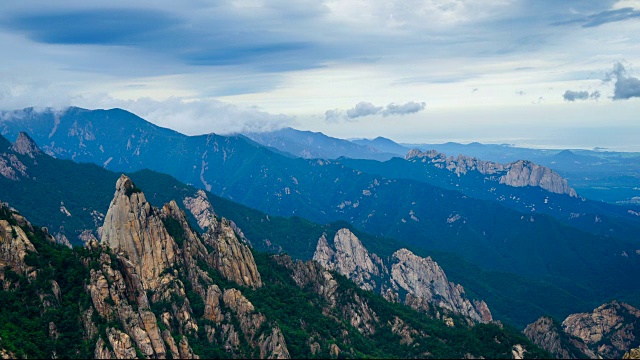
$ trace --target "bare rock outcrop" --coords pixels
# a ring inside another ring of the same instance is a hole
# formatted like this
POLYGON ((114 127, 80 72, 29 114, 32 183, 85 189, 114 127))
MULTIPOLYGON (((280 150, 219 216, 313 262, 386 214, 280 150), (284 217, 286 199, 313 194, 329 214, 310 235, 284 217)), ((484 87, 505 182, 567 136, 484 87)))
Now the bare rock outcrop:
POLYGON ((580 339, 569 335, 564 332, 559 323, 556 323, 552 318, 544 316, 540 318, 535 322, 528 325, 523 332, 532 342, 550 353, 556 358, 567 359, 590 358, 592 359, 597 358, 596 354, 588 348, 586 344, 580 339))
POLYGON ((204 318, 212 321, 216 323, 220 323, 224 320, 224 316, 222 312, 221 305, 222 292, 217 285, 210 285, 207 290, 205 304, 204 318))
POLYGON ((214 210, 206 194, 203 190, 198 190, 193 197, 186 197, 183 199, 183 203, 186 209, 190 211, 195 218, 196 218, 197 222, 201 229, 207 229, 211 225, 211 221, 215 218, 214 210))
POLYGON ((381 259, 375 254, 370 254, 357 237, 352 232, 345 228, 338 230, 333 241, 333 249, 328 243, 324 234, 319 240, 313 258, 315 260, 327 269, 336 271, 352 280, 362 288, 368 290, 376 290, 379 286, 379 277, 387 272, 381 259))
POLYGON ((26 171, 27 167, 12 153, 0 153, 0 174, 6 178, 16 181, 23 177, 29 176, 26 171))
POLYGON ((96 345, 94 353, 94 359, 97 359, 106 360, 115 358, 115 356, 107 346, 105 342, 102 338, 99 337, 96 343, 96 345))
POLYGON ((614 301, 596 308, 592 313, 579 313, 570 315, 564 320, 562 324, 564 331, 583 340, 586 344, 597 352, 597 354, 605 358, 620 358, 634 346, 636 346, 640 338, 638 331, 640 328, 640 310, 625 303, 614 301))
POLYGON ((471 302, 467 297, 462 286, 449 282, 442 268, 430 258, 422 258, 405 249, 401 249, 394 253, 387 264, 378 256, 369 252, 355 235, 347 229, 340 229, 334 237, 332 245, 328 243, 325 234, 319 239, 313 259, 326 269, 334 271, 346 276, 363 289, 380 292, 385 298, 400 302, 400 293, 406 294, 402 300, 408 305, 419 310, 427 311, 430 305, 436 305, 446 310, 466 316, 475 322, 489 323, 493 320, 489 309, 484 301, 471 302))
POLYGON ((489 322, 493 319, 484 301, 476 302, 482 313, 475 307, 467 297, 462 286, 448 281, 447 277, 441 267, 429 257, 422 258, 405 249, 401 249, 392 254, 391 283, 394 289, 400 288, 406 291, 414 297, 425 300, 430 303, 451 311, 468 317, 477 322, 489 322))
POLYGON ((22 155, 26 155, 30 157, 30 158, 34 158, 38 155, 42 154, 41 150, 38 147, 35 142, 28 134, 24 132, 20 132, 15 142, 12 146, 12 150, 22 155))
POLYGON ((540 187, 551 192, 561 194, 567 194, 572 197, 577 197, 576 191, 568 185, 567 180, 563 178, 558 174, 549 168, 535 164, 529 161, 520 160, 515 162, 507 164, 506 168, 508 169, 507 173, 500 178, 500 183, 515 187, 534 186, 540 187))
POLYGON ((101 242, 120 253, 124 253, 134 265, 141 277, 144 289, 157 289, 160 285, 160 275, 164 270, 173 266, 176 260, 176 244, 163 225, 158 209, 154 208, 147 202, 143 193, 136 188, 131 180, 123 174, 116 184, 116 190, 105 219, 101 234, 101 242))
POLYGON ((257 288, 262 286, 262 281, 250 248, 239 240, 229 222, 224 217, 220 222, 213 218, 211 224, 203 237, 205 244, 211 246, 213 250, 209 254, 207 263, 218 270, 227 279, 234 281, 240 285, 257 288))
POLYGON ((225 305, 236 317, 247 342, 252 345, 260 349, 260 357, 273 359, 276 358, 290 358, 284 337, 277 325, 272 324, 268 327, 271 329, 269 334, 265 333, 258 335, 263 324, 267 323, 266 317, 262 314, 256 311, 252 303, 244 297, 240 291, 236 289, 228 289, 223 292, 222 298, 225 305))
POLYGON ((623 359, 640 359, 640 348, 636 348, 632 349, 623 355, 623 359))
POLYGON ((298 287, 303 288, 310 287, 314 293, 321 295, 329 304, 333 308, 336 304, 336 291, 338 286, 337 282, 328 270, 316 261, 310 261, 306 262, 298 261, 294 261, 289 255, 281 255, 274 258, 280 265, 290 270, 291 276, 298 287))
POLYGON ((271 334, 265 336, 265 334, 261 335, 258 341, 260 345, 260 358, 265 359, 291 359, 284 337, 279 327, 274 326, 272 330, 271 334))
POLYGON ((113 349, 114 357, 118 359, 136 359, 136 353, 131 340, 130 336, 123 332, 119 330, 112 328, 107 328, 107 337, 112 349, 113 349))
POLYGON ((496 180, 501 184, 516 187, 532 186, 541 188, 553 193, 566 194, 572 197, 578 196, 575 190, 568 185, 567 181, 554 171, 546 167, 538 165, 526 160, 521 160, 505 164, 502 164, 490 161, 485 161, 472 157, 460 155, 456 158, 440 153, 435 150, 431 150, 424 152, 414 149, 407 153, 405 159, 409 161, 419 161, 424 163, 428 162, 439 168, 448 170, 453 172, 459 176, 467 174, 470 171, 477 171, 484 175, 495 175, 490 178, 496 180))
MULTIPOLYGON (((11 224, 6 220, 0 220, 0 269, 3 269, 6 265, 18 273, 25 275, 31 272, 32 268, 26 265, 24 259, 28 252, 36 252, 35 248, 21 227, 11 224)), ((11 210, 5 208, 6 212, 11 210)), ((0 207, 5 207, 1 203, 0 207)))

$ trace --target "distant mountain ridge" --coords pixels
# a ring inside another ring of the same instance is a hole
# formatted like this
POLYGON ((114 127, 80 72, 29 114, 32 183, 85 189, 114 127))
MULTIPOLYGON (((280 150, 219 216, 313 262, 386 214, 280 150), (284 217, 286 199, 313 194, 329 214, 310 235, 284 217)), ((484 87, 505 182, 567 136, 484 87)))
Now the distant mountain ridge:
POLYGON ((499 183, 515 187, 538 186, 548 191, 559 194, 564 194, 574 197, 578 196, 575 190, 568 185, 566 180, 550 169, 525 160, 502 164, 490 161, 485 161, 472 157, 460 155, 456 158, 451 157, 447 158, 445 154, 439 153, 434 150, 425 152, 415 149, 409 152, 405 157, 406 160, 413 161, 431 161, 436 167, 443 168, 454 172, 459 176, 473 170, 477 171, 484 175, 497 175, 499 183))
POLYGON ((255 133, 242 133, 247 137, 263 145, 283 151, 305 159, 319 158, 326 159, 336 159, 343 156, 354 158, 370 159, 375 160, 387 160, 397 155, 373 147, 360 145, 354 142, 331 137, 319 132, 301 131, 288 127, 276 131, 255 133))
POLYGON ((397 143, 387 138, 382 137, 378 137, 372 140, 368 139, 355 139, 351 141, 357 144, 370 147, 386 152, 398 155, 399 156, 403 156, 412 148, 397 143))
MULTIPOLYGON (((105 200, 113 196, 113 185, 120 175, 93 164, 79 164, 68 160, 54 159, 40 151, 32 158, 27 154, 20 154, 15 151, 16 147, 0 135, 0 154, 14 159, 23 165, 26 175, 16 179, 0 176, 0 200, 7 201, 39 224, 46 226, 57 243, 81 245, 99 236, 98 229, 103 226, 108 207, 105 200)), ((156 206, 176 200, 178 205, 185 210, 186 216, 193 228, 205 230, 212 225, 212 213, 234 219, 228 223, 238 237, 258 250, 279 253, 285 252, 297 259, 311 260, 317 248, 318 238, 325 233, 330 239, 340 229, 349 228, 371 250, 383 257, 388 257, 405 245, 394 239, 376 237, 356 231, 353 226, 345 222, 326 225, 319 225, 300 218, 285 218, 266 214, 181 183, 167 175, 146 170, 128 174, 134 180, 145 185, 146 201, 156 206)), ((552 284, 511 274, 488 271, 468 263, 458 255, 437 252, 435 258, 439 264, 468 289, 473 289, 474 294, 494 305, 492 309, 499 318, 522 327, 539 315, 541 311, 566 316, 565 306, 574 311, 585 309, 587 299, 579 298, 552 284), (528 288, 552 296, 533 299, 519 287, 526 283, 528 288)), ((412 251, 425 258, 434 252, 412 247, 412 251)), ((19 138, 28 139, 26 135, 19 134, 19 138)))
MULTIPOLYGON (((72 109, 62 114, 28 112, 0 125, 4 132, 18 134, 21 129, 28 129, 31 137, 54 155, 83 162, 93 162, 110 169, 129 171, 147 168, 172 174, 181 180, 212 191, 216 194, 277 215, 297 215, 321 223, 344 220, 369 233, 395 238, 406 244, 426 250, 451 251, 487 270, 505 271, 567 288, 574 294, 586 291, 585 297, 599 299, 606 294, 620 293, 632 297, 631 280, 638 267, 637 245, 612 236, 594 235, 563 224, 548 216, 513 210, 491 201, 473 199, 457 191, 446 190, 421 181, 380 176, 347 166, 342 160, 308 160, 283 156, 238 136, 207 135, 190 137, 151 125, 134 115, 120 110, 98 111, 72 109)), ((13 187, 19 186, 19 182, 6 182, 13 187)))

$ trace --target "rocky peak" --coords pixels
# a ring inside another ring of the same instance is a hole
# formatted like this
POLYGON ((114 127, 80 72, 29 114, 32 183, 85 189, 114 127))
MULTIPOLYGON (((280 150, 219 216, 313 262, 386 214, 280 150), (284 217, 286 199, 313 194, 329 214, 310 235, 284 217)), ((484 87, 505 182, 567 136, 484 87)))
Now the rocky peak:
POLYGON ((623 356, 625 352, 630 350, 632 346, 637 345, 637 340, 640 335, 638 331, 640 328, 640 310, 625 303, 615 301, 602 305, 590 313, 579 313, 570 315, 563 321, 562 326, 565 332, 581 339, 590 347, 597 347, 596 352, 601 356, 607 358, 619 358, 623 356))
POLYGON ((389 266, 377 255, 369 252, 355 235, 347 229, 341 229, 335 234, 332 247, 324 235, 319 239, 313 259, 326 269, 335 271, 347 277, 366 290, 378 291, 388 299, 400 299, 399 291, 405 294, 404 299, 405 304, 424 311, 429 310, 429 304, 434 304, 446 310, 464 315, 476 322, 492 322, 491 313, 484 301, 477 301, 473 304, 466 296, 462 286, 449 282, 443 270, 430 257, 422 258, 405 249, 401 249, 393 253, 389 266))
POLYGON ((551 353, 554 357, 562 359, 591 358, 597 358, 596 354, 587 347, 585 343, 578 338, 570 336, 564 332, 560 325, 551 318, 547 316, 543 316, 533 323, 529 324, 523 332, 532 342, 551 353))
POLYGON ((345 228, 338 231, 334 237, 333 242, 333 248, 328 244, 325 234, 319 239, 313 259, 329 270, 334 270, 346 276, 355 282, 362 288, 368 290, 372 290, 376 289, 376 278, 380 276, 384 271, 384 267, 381 259, 376 254, 370 254, 357 237, 352 232, 345 228))
POLYGON ((538 186, 551 192, 562 194, 567 194, 572 197, 577 197, 576 191, 568 185, 567 180, 563 178, 558 174, 549 168, 535 164, 529 161, 520 160, 509 164, 504 168, 508 168, 507 174, 503 175, 500 179, 500 183, 515 187, 532 186, 538 186))
POLYGON ((404 159, 415 162, 419 161, 424 163, 428 162, 439 168, 446 169, 455 173, 459 176, 464 175, 470 171, 477 171, 484 175, 491 175, 495 174, 499 183, 514 187, 520 187, 529 186, 540 187, 550 192, 561 194, 566 194, 572 197, 577 197, 576 191, 568 185, 567 181, 554 171, 549 168, 538 165, 530 161, 525 160, 521 160, 505 164, 501 164, 493 161, 485 161, 472 157, 460 155, 456 158, 447 156, 434 150, 423 152, 417 149, 408 152, 404 159))
POLYGON ((214 210, 206 194, 203 190, 198 190, 193 197, 186 197, 183 199, 183 203, 187 210, 191 212, 196 219, 199 226, 203 230, 209 227, 211 224, 212 219, 214 219, 215 215, 214 210))
MULTIPOLYGON (((36 252, 35 248, 21 227, 17 226, 6 220, 2 219, 0 222, 0 273, 4 273, 4 268, 6 265, 18 273, 26 275, 31 271, 31 267, 26 265, 24 259, 28 252, 36 252)), ((0 208, 4 208, 2 210, 9 210, 0 203, 0 208)))
POLYGON ((212 248, 207 260, 209 265, 219 270, 224 277, 241 285, 256 288, 262 286, 262 280, 253 256, 249 247, 238 239, 229 221, 223 217, 220 222, 213 218, 207 231, 203 236, 204 242, 212 248))
POLYGON ((392 288, 402 288, 413 297, 466 316, 477 322, 492 322, 492 316, 484 300, 474 304, 467 298, 462 286, 449 282, 442 268, 434 261, 430 257, 424 258, 418 256, 406 249, 401 249, 392 254, 391 279, 392 288))
POLYGON ((152 206, 147 202, 143 193, 135 187, 132 181, 123 174, 116 183, 116 189, 104 222, 101 233, 101 242, 107 245, 118 253, 122 253, 133 263, 141 277, 145 289, 156 288, 159 284, 160 274, 166 269, 173 266, 175 262, 177 247, 172 237, 167 233, 160 216, 160 211, 152 206))
POLYGON ((32 158, 35 158, 36 155, 40 155, 42 152, 38 147, 35 142, 28 134, 24 132, 20 132, 17 137, 16 141, 12 146, 12 150, 18 153, 23 155, 27 155, 32 158))

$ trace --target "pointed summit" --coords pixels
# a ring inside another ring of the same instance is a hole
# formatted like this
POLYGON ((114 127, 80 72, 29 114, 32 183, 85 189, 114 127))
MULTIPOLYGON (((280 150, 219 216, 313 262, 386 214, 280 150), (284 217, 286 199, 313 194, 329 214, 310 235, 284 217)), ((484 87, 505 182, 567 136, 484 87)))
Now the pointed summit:
POLYGON ((147 289, 156 288, 162 272, 175 264, 176 258, 176 251, 177 247, 174 240, 167 232, 160 216, 160 211, 149 204, 146 200, 144 195, 127 176, 122 175, 117 182, 115 194, 105 218, 101 233, 101 243, 106 244, 117 252, 124 253, 136 268, 142 279, 143 286, 147 289))
POLYGON ((23 155, 27 155, 32 158, 35 158, 36 155, 40 155, 42 152, 38 147, 35 142, 28 134, 24 132, 20 132, 17 137, 16 142, 12 145, 12 149, 16 152, 23 155))

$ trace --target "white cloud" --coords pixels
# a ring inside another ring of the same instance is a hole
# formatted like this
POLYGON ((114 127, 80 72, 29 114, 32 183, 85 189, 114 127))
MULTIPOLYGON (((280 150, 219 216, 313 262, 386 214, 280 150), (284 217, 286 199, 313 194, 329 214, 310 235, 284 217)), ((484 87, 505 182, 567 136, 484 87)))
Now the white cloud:
POLYGON ((386 107, 380 106, 376 106, 369 102, 360 102, 353 107, 345 111, 338 109, 329 110, 325 112, 325 122, 330 123, 338 123, 344 121, 352 122, 361 117, 377 115, 381 115, 385 117, 394 115, 394 116, 418 113, 426 108, 426 102, 415 102, 411 101, 403 104, 390 103, 386 107))
POLYGON ((125 100, 116 98, 104 93, 93 93, 77 94, 70 91, 63 86, 39 81, 27 82, 14 80, 10 81, 6 77, 0 79, 0 110, 13 110, 27 107, 63 109, 69 106, 77 106, 91 109, 102 108, 122 108, 135 114, 157 125, 170 128, 189 135, 201 134, 214 132, 223 134, 239 132, 253 132, 270 131, 295 124, 295 118, 285 115, 268 113, 254 106, 245 106, 232 104, 213 99, 205 100, 190 100, 178 97, 172 97, 162 100, 158 100, 147 97, 125 100))
POLYGON ((378 107, 369 102, 359 102, 355 107, 350 109, 346 111, 347 116, 352 119, 364 116, 374 115, 380 112, 384 107, 378 107))
POLYGON ((626 8, 631 8, 636 10, 640 10, 640 0, 618 0, 613 4, 612 9, 614 10, 626 8))

